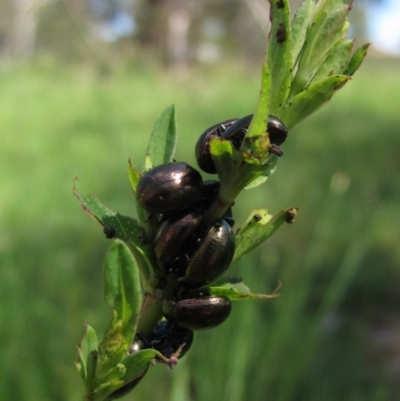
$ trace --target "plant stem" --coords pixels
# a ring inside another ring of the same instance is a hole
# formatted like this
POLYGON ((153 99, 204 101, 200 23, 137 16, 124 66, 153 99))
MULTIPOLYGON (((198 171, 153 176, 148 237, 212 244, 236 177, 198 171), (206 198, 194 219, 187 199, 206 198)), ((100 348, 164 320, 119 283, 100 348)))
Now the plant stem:
POLYGON ((154 328, 161 319, 162 317, 162 312, 160 299, 156 296, 147 292, 146 291, 142 304, 141 309, 138 326, 138 331, 145 336, 151 334, 154 328))

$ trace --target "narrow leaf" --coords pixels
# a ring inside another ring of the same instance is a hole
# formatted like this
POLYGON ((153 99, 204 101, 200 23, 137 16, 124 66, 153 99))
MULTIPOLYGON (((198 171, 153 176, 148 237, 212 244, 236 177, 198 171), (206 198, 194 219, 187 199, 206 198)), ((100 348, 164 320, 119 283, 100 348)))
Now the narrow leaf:
POLYGON ((104 383, 98 386, 91 395, 87 397, 88 400, 93 401, 108 401, 112 399, 111 395, 116 391, 122 387, 124 383, 122 380, 115 380, 113 381, 104 383))
POLYGON ((273 217, 269 215, 265 209, 255 209, 251 214, 247 221, 236 235, 236 247, 233 261, 237 260, 255 248, 270 237, 288 218, 289 213, 291 213, 293 209, 283 210, 273 217))
POLYGON ((350 78, 349 76, 340 75, 336 75, 319 82, 302 91, 286 104, 281 117, 288 129, 292 128, 319 108, 331 99, 335 92, 344 86, 350 78))
POLYGON ((306 0, 301 6, 294 16, 292 23, 292 68, 294 68, 304 44, 306 36, 307 31, 312 19, 314 11, 315 4, 315 0, 306 0))
POLYGON ((305 44, 302 49, 298 67, 291 89, 291 98, 308 86, 313 77, 323 64, 332 49, 341 37, 343 28, 349 11, 348 5, 333 1, 330 6, 318 11, 316 10, 312 23, 307 32, 305 44))
MULTIPOLYGON (((246 152, 254 153, 258 154, 259 152, 256 146, 254 139, 264 134, 266 130, 268 116, 269 112, 270 88, 271 82, 271 78, 269 73, 269 69, 267 64, 263 64, 262 68, 261 89, 258 103, 256 111, 253 118, 252 118, 250 126, 242 143, 241 149, 246 152)), ((269 143, 268 140, 267 147, 269 143)))
POLYGON ((362 63, 367 53, 368 49, 370 45, 371 44, 367 43, 358 48, 353 55, 346 69, 343 73, 345 75, 352 76, 358 69, 362 63))
POLYGON ((83 379, 86 379, 87 375, 87 362, 89 354, 93 351, 97 351, 98 347, 98 342, 96 333, 94 329, 89 325, 85 324, 85 332, 83 337, 80 343, 77 348, 78 350, 78 363, 80 366, 80 372, 83 379))
POLYGON ((312 80, 311 85, 319 82, 331 76, 341 74, 345 71, 350 59, 353 46, 353 40, 348 40, 344 41, 340 39, 336 46, 332 50, 329 55, 312 80))
POLYGON ((127 246, 121 240, 116 240, 109 250, 106 257, 104 267, 104 294, 105 300, 116 312, 116 318, 122 322, 125 339, 128 344, 132 341, 136 330, 142 299, 139 271, 132 254, 127 246))
POLYGON ((235 150, 233 146, 231 141, 225 140, 218 138, 212 138, 210 142, 210 153, 215 164, 218 174, 219 179, 225 182, 229 182, 235 174, 237 169, 237 165, 242 161, 242 157, 240 153, 235 150))
POLYGON ((134 337, 129 333, 125 336, 126 327, 122 320, 118 320, 118 313, 116 309, 113 309, 113 318, 110 323, 99 346, 99 361, 96 378, 96 383, 99 384, 104 383, 106 377, 110 370, 114 368, 126 357, 129 347, 134 337))
POLYGON ((288 97, 292 78, 292 69, 293 65, 291 49, 292 43, 292 38, 290 22, 290 12, 288 0, 269 0, 271 4, 271 29, 268 47, 267 58, 271 76, 271 88, 269 105, 271 114, 278 117, 280 116, 280 107, 288 97))
POLYGON ((155 166, 152 161, 151 157, 147 154, 145 158, 145 161, 143 171, 147 171, 151 169, 155 166))
POLYGON ((153 359, 161 354, 151 348, 133 353, 125 358, 121 365, 124 366, 125 374, 121 379, 108 382, 101 385, 96 389, 95 394, 98 398, 94 397, 99 401, 101 396, 103 397, 101 400, 104 400, 105 398, 110 399, 120 398, 126 395, 133 390, 133 389, 143 377, 146 373, 153 359))
POLYGON ((135 258, 144 280, 149 282, 153 276, 153 271, 151 263, 146 256, 151 254, 150 248, 144 244, 145 240, 145 233, 143 229, 136 220, 130 217, 122 215, 117 212, 111 210, 104 206, 95 195, 91 195, 83 196, 74 188, 73 192, 79 201, 85 212, 104 227, 104 231, 107 237, 119 239, 127 243, 135 258))
POLYGON ((219 296, 224 296, 228 298, 232 301, 245 300, 254 300, 252 299, 261 300, 272 299, 279 296, 276 289, 272 294, 255 294, 251 293, 249 289, 243 291, 240 289, 234 287, 236 286, 229 287, 223 286, 221 287, 210 287, 208 292, 212 295, 219 296))
POLYGON ((107 382, 111 382, 122 379, 126 372, 126 367, 122 363, 118 363, 118 364, 109 370, 106 375, 104 380, 105 384, 107 382))
POLYGON ((265 168, 262 172, 262 174, 249 183, 244 189, 247 190, 252 189, 266 182, 271 174, 275 172, 277 166, 278 158, 276 155, 272 155, 270 158, 269 162, 266 166, 265 164, 265 168))
POLYGON ((147 153, 151 160, 153 166, 157 166, 172 161, 175 150, 176 142, 176 133, 175 110, 173 105, 163 111, 161 115, 157 120, 154 127, 148 144, 147 153))
POLYGON ((93 388, 94 383, 96 376, 98 364, 99 356, 99 354, 97 350, 93 350, 88 354, 87 361, 87 371, 86 380, 85 387, 86 385, 87 392, 91 392, 93 388))
POLYGON ((132 166, 131 161, 129 158, 128 165, 128 177, 134 194, 136 194, 136 189, 139 181, 141 177, 141 174, 132 166))
POLYGON ((136 378, 142 374, 144 374, 147 370, 151 361, 159 355, 159 352, 153 349, 140 350, 142 351, 135 352, 126 357, 122 362, 126 368, 126 372, 123 378, 124 382, 128 382, 136 378))

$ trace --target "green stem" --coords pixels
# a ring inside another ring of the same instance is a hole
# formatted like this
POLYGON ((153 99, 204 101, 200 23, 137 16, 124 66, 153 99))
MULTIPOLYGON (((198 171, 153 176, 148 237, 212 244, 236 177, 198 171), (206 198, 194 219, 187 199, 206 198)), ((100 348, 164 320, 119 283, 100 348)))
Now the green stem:
POLYGON ((141 309, 138 326, 138 332, 146 336, 147 335, 151 334, 151 333, 161 319, 162 317, 162 311, 160 298, 150 293, 146 293, 144 299, 142 303, 141 309))

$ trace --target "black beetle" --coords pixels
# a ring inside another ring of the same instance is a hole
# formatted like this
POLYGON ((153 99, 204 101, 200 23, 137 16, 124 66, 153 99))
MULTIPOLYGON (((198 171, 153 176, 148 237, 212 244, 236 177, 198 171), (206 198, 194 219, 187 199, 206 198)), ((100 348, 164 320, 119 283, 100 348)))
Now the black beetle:
POLYGON ((286 127, 281 120, 273 116, 269 116, 267 130, 270 139, 270 143, 276 145, 280 146, 283 142, 284 143, 288 135, 288 131, 286 127))
POLYGON ((231 303, 228 298, 221 296, 207 296, 203 297, 197 297, 181 300, 176 302, 165 300, 162 305, 164 316, 169 320, 189 330, 203 330, 212 328, 217 326, 224 322, 228 317, 231 311, 231 303))
POLYGON ((137 198, 139 205, 150 212, 165 213, 190 208, 193 203, 198 202, 201 198, 203 182, 200 173, 188 164, 183 162, 174 162, 157 166, 145 173, 139 181, 137 188, 137 198))
POLYGON ((200 168, 204 171, 211 174, 215 174, 216 172, 215 166, 210 154, 209 145, 211 138, 216 137, 221 137, 224 131, 234 124, 238 120, 237 118, 231 119, 218 124, 214 125, 203 132, 196 143, 195 152, 197 162, 200 168))
POLYGON ((162 222, 156 234, 154 242, 154 251, 157 259, 160 264, 163 265, 168 263, 178 256, 184 249, 186 253, 188 253, 192 236, 194 232, 200 223, 202 214, 199 212, 194 211, 187 213, 182 213, 177 215, 173 215, 162 222))
POLYGON ((172 322, 166 321, 160 321, 149 337, 149 346, 158 351, 167 358, 169 358, 174 355, 183 344, 185 344, 183 348, 181 349, 178 357, 180 358, 184 356, 190 348, 192 344, 194 335, 192 330, 180 326, 172 322))
POLYGON ((161 353, 164 357, 169 358, 172 356, 184 345, 179 354, 179 358, 183 357, 191 347, 193 340, 193 331, 177 325, 175 323, 163 320, 159 322, 152 332, 147 338, 140 333, 136 333, 134 340, 129 350, 129 353, 133 353, 143 349, 153 348, 161 353))
MULTIPOLYGON (((220 185, 219 181, 210 180, 203 183, 203 189, 201 201, 194 205, 192 211, 186 211, 167 215, 158 228, 154 241, 154 251, 158 262, 161 268, 174 260, 175 271, 181 270, 187 266, 194 250, 197 246, 201 236, 198 232, 201 225, 203 215, 217 196, 220 185), (175 261, 176 258, 180 259, 175 261)), ((232 215, 232 210, 230 207, 222 217, 231 227, 235 224, 232 215)))
POLYGON ((235 247, 235 237, 232 229, 228 223, 223 219, 218 219, 211 227, 206 234, 199 238, 199 244, 190 256, 190 262, 186 269, 184 282, 190 286, 195 286, 197 287, 205 285, 213 281, 227 270, 233 258, 235 247))
MULTIPOLYGON (((237 149, 239 149, 252 120, 253 115, 248 115, 238 120, 226 130, 225 130, 221 137, 225 139, 231 140, 237 149)), ((288 134, 288 130, 281 120, 274 116, 270 115, 268 119, 267 126, 267 131, 271 144, 277 145, 281 145, 286 139, 288 134)))
MULTIPOLYGON (((229 124, 226 122, 220 124, 222 128, 218 128, 218 124, 206 130, 200 137, 196 145, 195 153, 197 162, 200 168, 204 171, 211 174, 216 173, 215 165, 210 154, 209 144, 212 137, 220 137, 224 139, 230 140, 237 150, 239 149, 246 133, 250 125, 253 115, 249 115, 239 119, 228 120, 229 124)), ((288 134, 288 130, 281 120, 271 115, 268 117, 267 130, 270 140, 271 145, 281 145, 286 139, 288 134)), ((276 146, 273 148, 271 153, 282 155, 276 148, 276 146)))

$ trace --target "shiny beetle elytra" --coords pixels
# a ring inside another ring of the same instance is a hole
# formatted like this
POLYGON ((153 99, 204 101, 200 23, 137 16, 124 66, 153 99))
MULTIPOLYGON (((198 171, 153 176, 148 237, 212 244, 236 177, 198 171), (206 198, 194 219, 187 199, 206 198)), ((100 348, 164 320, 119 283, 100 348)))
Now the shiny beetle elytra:
MULTIPOLYGON (((225 139, 231 140, 235 147, 239 149, 252 120, 253 115, 249 115, 238 120, 226 130, 225 130, 221 137, 225 139)), ((268 119, 267 126, 267 130, 270 141, 270 143, 278 146, 282 144, 286 139, 288 134, 288 130, 281 120, 274 116, 270 115, 268 119)))
POLYGON ((174 162, 157 166, 145 173, 139 181, 137 188, 137 198, 139 205, 150 212, 165 213, 190 208, 193 203, 197 202, 201 199, 202 187, 202 179, 200 173, 188 164, 183 162, 174 162))
POLYGON ((273 116, 270 116, 268 120, 268 124, 267 129, 271 144, 274 144, 279 146, 287 140, 288 132, 287 127, 284 125, 282 121, 277 118, 273 116))
POLYGON ((167 264, 179 255, 184 250, 188 253, 192 236, 201 221, 201 213, 194 211, 187 213, 182 213, 178 215, 173 215, 162 222, 157 232, 154 242, 154 251, 157 259, 160 264, 167 264))
POLYGON ((225 130, 235 123, 239 119, 235 118, 236 119, 231 119, 218 124, 214 125, 203 132, 196 143, 195 152, 197 162, 200 168, 204 171, 211 174, 215 174, 216 172, 215 166, 210 154, 209 145, 211 138, 216 137, 221 137, 225 130))
POLYGON ((235 237, 232 229, 228 223, 223 219, 218 219, 211 227, 203 237, 199 241, 199 245, 190 256, 190 261, 186 270, 184 282, 189 285, 199 287, 207 284, 213 281, 228 269, 233 257, 235 249, 235 237))
POLYGON ((181 300, 176 302, 165 300, 162 305, 164 316, 169 320, 189 330, 203 330, 212 328, 217 326, 224 322, 228 317, 231 311, 231 303, 228 298, 221 296, 207 296, 203 297, 197 297, 181 300))
MULTIPOLYGON (((200 137, 196 145, 195 153, 197 162, 200 168, 204 171, 211 174, 216 173, 215 165, 210 154, 209 146, 211 138, 216 137, 220 137, 224 139, 230 140, 237 150, 239 149, 249 127, 252 119, 254 115, 249 115, 239 119, 233 119, 220 124, 220 128, 218 124, 206 130, 200 137)), ((277 154, 279 157, 282 153, 277 146, 281 145, 286 139, 288 134, 288 130, 281 120, 274 116, 270 115, 268 119, 267 130, 272 148, 272 153, 277 154)))

